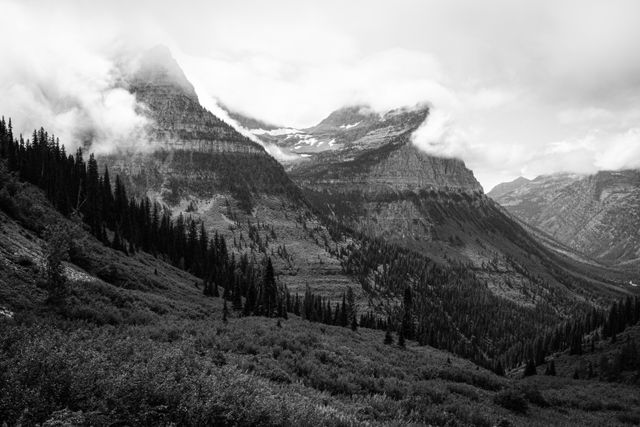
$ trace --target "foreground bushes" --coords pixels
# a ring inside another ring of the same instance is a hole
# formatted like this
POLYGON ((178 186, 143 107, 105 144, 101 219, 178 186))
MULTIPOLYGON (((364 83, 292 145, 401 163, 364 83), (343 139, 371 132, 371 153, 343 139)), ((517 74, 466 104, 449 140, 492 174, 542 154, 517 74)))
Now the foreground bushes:
POLYGON ((124 335, 116 328, 82 329, 68 333, 41 324, 33 327, 7 325, 5 321, 0 327, 0 418, 13 424, 19 421, 27 425, 44 422, 51 417, 81 417, 89 424, 163 425, 174 423, 181 425, 222 425, 233 424, 280 425, 292 423, 291 416, 295 414, 296 422, 333 424, 350 421, 347 415, 326 410, 311 399, 296 392, 295 387, 281 388, 227 364, 213 353, 199 353, 192 339, 170 344, 124 335), (65 408, 72 412, 55 413, 65 408))

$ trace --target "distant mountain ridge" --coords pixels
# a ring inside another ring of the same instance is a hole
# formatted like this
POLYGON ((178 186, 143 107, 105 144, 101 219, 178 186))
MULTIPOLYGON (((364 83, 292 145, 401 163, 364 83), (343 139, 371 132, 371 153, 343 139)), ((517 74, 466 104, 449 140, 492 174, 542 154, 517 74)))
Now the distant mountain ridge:
POLYGON ((488 194, 515 216, 550 235, 559 241, 578 251, 603 262, 625 266, 632 266, 640 260, 640 178, 640 170, 624 170, 622 171, 602 171, 593 175, 583 176, 572 174, 561 174, 538 177, 530 181, 517 180, 513 182, 499 185, 488 194))

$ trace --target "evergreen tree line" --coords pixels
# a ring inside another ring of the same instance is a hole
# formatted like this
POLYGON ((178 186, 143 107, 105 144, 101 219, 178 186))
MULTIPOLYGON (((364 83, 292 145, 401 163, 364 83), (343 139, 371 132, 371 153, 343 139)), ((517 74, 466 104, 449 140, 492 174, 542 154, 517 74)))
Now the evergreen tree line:
POLYGON ((588 351, 589 347, 585 341, 585 336, 591 333, 591 351, 594 351, 594 345, 599 338, 610 339, 615 342, 618 334, 624 331, 627 327, 635 325, 640 321, 640 297, 630 297, 614 302, 608 310, 593 309, 585 315, 567 321, 529 340, 518 343, 504 353, 499 359, 500 366, 508 369, 517 367, 523 364, 536 366, 544 364, 547 357, 553 353, 568 349, 570 354, 580 355, 588 351))
POLYGON ((239 300, 243 297, 247 300, 244 306, 246 314, 273 315, 283 315, 286 292, 276 285, 271 259, 266 260, 263 274, 257 271, 245 256, 236 263, 234 255, 229 256, 225 239, 216 232, 210 239, 203 224, 180 215, 173 221, 170 212, 161 205, 146 198, 137 199, 128 195, 120 176, 116 176, 113 189, 107 167, 100 175, 97 162, 92 154, 86 162, 81 148, 73 155, 68 155, 58 139, 41 129, 33 132, 32 138, 25 141, 21 136, 15 140, 11 122, 1 118, 0 123, 0 157, 6 158, 10 171, 16 172, 21 179, 37 186, 44 191, 49 201, 64 215, 78 214, 94 236, 107 245, 126 254, 132 254, 140 250, 150 253, 203 279, 204 294, 216 295, 221 286, 225 297, 234 302, 234 307, 240 307, 239 300))
MULTIPOLYGON (((541 304, 534 308, 524 308, 492 293, 485 282, 477 278, 472 270, 462 265, 441 265, 421 254, 384 241, 359 234, 357 243, 336 250, 336 254, 340 257, 344 271, 357 279, 370 297, 386 308, 384 313, 377 313, 385 321, 373 320, 376 316, 370 316, 365 320, 369 325, 381 327, 398 333, 398 341, 411 338, 420 344, 447 350, 481 365, 493 368, 496 359, 524 337, 535 337, 541 327, 549 327, 557 323, 558 318, 551 307, 541 304)), ((343 232, 337 227, 333 227, 332 234, 343 232)))

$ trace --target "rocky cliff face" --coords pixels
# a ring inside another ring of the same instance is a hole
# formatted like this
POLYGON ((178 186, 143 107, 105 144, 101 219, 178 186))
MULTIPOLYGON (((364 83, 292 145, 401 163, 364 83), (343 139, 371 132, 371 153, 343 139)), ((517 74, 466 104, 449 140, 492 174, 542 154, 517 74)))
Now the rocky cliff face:
POLYGON ((435 189, 444 189, 455 191, 482 192, 481 187, 461 160, 441 158, 428 155, 411 144, 411 135, 426 119, 429 111, 427 107, 402 108, 379 114, 364 106, 345 107, 332 113, 314 127, 302 130, 284 129, 256 132, 258 136, 266 141, 277 145, 288 154, 300 156, 285 163, 293 179, 306 187, 329 192, 349 192, 356 191, 379 194, 389 192, 419 191, 435 189))
POLYGON ((426 154, 418 149, 408 140, 411 134, 407 133, 387 145, 371 150, 364 150, 355 157, 345 157, 342 153, 335 155, 319 156, 315 159, 290 167, 290 173, 301 185, 321 191, 346 193, 356 190, 364 193, 375 194, 393 193, 410 191, 415 192, 438 189, 454 191, 482 192, 481 187, 471 172, 460 159, 437 158, 426 154))
POLYGON ((491 196, 515 216, 547 233, 563 243, 589 256, 608 263, 630 265, 640 260, 640 179, 640 171, 635 170, 619 171, 603 171, 591 176, 562 175, 542 176, 504 192, 489 192, 491 196))
POLYGON ((187 79, 177 63, 165 47, 159 46, 144 53, 140 58, 139 67, 129 80, 129 89, 145 107, 143 113, 151 118, 153 123, 150 129, 151 136, 158 147, 174 150, 181 149, 203 152, 223 152, 264 153, 263 147, 245 137, 201 106, 193 86, 187 79))
POLYGON ((130 187, 139 193, 154 192, 170 205, 175 205, 187 196, 210 197, 225 193, 240 203, 245 210, 251 207, 251 196, 257 194, 282 194, 288 197, 295 197, 299 192, 287 176, 281 165, 266 152, 261 145, 251 140, 201 106, 194 88, 166 47, 158 46, 140 55, 137 68, 126 80, 129 90, 135 94, 143 113, 151 119, 149 135, 152 152, 135 153, 118 153, 101 159, 129 178, 130 187))

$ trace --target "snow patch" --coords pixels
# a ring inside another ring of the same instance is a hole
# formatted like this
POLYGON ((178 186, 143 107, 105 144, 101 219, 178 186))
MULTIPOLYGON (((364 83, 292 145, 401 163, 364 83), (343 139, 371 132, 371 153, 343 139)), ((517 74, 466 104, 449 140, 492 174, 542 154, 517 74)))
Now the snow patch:
POLYGON ((291 135, 301 133, 299 130, 291 128, 281 128, 272 130, 257 129, 253 129, 249 131, 255 135, 267 135, 274 136, 291 135))
POLYGON ((340 125, 340 128, 343 129, 347 130, 354 127, 359 125, 362 122, 356 122, 358 123, 350 124, 340 125))

